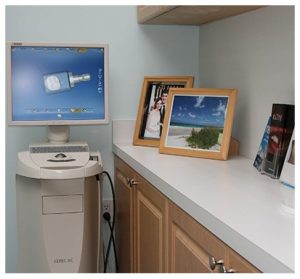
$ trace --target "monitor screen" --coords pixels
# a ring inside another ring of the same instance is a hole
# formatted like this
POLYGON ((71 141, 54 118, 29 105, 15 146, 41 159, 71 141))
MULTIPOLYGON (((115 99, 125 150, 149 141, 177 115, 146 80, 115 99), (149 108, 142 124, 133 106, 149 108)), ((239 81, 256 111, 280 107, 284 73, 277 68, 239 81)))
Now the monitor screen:
POLYGON ((99 124, 108 122, 108 106, 107 93, 108 83, 108 45, 81 45, 35 44, 12 43, 7 46, 8 102, 8 123, 12 125, 54 125, 99 124))

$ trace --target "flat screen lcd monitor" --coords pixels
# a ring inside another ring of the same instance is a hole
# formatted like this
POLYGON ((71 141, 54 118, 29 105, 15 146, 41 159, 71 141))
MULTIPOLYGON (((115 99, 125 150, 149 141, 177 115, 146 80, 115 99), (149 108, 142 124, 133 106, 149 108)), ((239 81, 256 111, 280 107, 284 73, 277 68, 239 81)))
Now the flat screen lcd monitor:
POLYGON ((7 45, 8 124, 13 125, 63 125, 104 124, 108 122, 108 45, 81 45, 35 44, 11 43, 7 45))

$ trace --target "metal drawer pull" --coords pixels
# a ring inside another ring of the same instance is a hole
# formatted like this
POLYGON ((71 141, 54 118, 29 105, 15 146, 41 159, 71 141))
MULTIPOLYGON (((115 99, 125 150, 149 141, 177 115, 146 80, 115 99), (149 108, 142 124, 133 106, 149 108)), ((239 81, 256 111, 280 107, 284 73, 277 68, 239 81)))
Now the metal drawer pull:
POLYGON ((136 186, 137 185, 141 183, 136 181, 132 178, 130 179, 128 176, 126 179, 127 183, 129 186, 130 187, 136 186))
POLYGON ((131 188, 133 186, 135 186, 141 183, 137 181, 136 182, 133 178, 132 180, 131 178, 130 183, 131 188))
POLYGON ((231 269, 226 270, 225 272, 228 273, 236 273, 236 271, 235 270, 231 268, 231 269))
POLYGON ((217 261, 215 259, 213 256, 210 256, 209 259, 209 263, 211 270, 214 270, 217 265, 220 267, 220 269, 219 267, 220 272, 225 272, 224 261, 222 259, 217 261))
POLYGON ((131 178, 127 177, 127 182, 128 186, 132 188, 135 184, 134 183, 134 179, 129 179, 131 178))

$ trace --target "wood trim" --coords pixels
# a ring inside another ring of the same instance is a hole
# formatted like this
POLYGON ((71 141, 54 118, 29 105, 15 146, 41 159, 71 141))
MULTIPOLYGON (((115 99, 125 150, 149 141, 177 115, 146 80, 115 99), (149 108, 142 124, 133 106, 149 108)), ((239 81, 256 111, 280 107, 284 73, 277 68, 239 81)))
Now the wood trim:
MULTIPOLYGON (((238 93, 236 89, 224 89, 202 88, 172 88, 169 92, 168 102, 166 110, 162 134, 160 141, 160 145, 159 152, 162 153, 174 155, 187 156, 223 160, 227 160, 228 156, 231 139, 231 134, 233 123, 234 114, 236 102, 237 94, 238 93), (222 135, 223 137, 221 143, 220 150, 216 151, 193 148, 187 148, 175 146, 168 146, 167 141, 171 119, 171 113, 173 108, 174 100, 176 96, 185 96, 190 96, 222 96, 222 97, 226 96, 228 99, 226 117, 224 124, 222 135)), ((236 153, 236 142, 233 147, 235 147, 232 151, 236 153)))
POLYGON ((115 166, 115 180, 116 202, 116 243, 118 248, 119 260, 119 272, 134 272, 134 249, 133 245, 134 239, 134 232, 133 203, 133 190, 128 183, 127 178, 133 176, 133 170, 125 163, 122 160, 115 156, 114 158, 115 166), (128 256, 123 256, 128 253, 128 256))
MULTIPOLYGON (((169 272, 196 272, 207 273, 212 272, 209 265, 209 257, 213 256, 218 260, 222 259, 225 260, 226 252, 226 245, 190 216, 175 204, 169 201, 169 249, 168 253, 169 257, 169 272), (186 261, 184 260, 188 254, 192 258, 186 261)), ((213 272, 219 272, 216 268, 213 272)))
POLYGON ((239 155, 240 147, 240 142, 236 139, 232 137, 231 138, 229 148, 228 155, 231 156, 237 156, 239 155))
POLYGON ((159 17, 175 8, 180 7, 178 6, 139 6, 137 7, 138 23, 142 24, 143 23, 147 23, 147 21, 151 20, 157 17, 159 17))
MULTIPOLYGON (((124 272, 145 272, 145 270, 141 270, 141 247, 138 243, 143 232, 148 232, 149 225, 148 221, 152 220, 156 227, 149 235, 153 241, 145 244, 148 238, 144 239, 143 243, 143 248, 155 249, 154 255, 158 255, 159 261, 147 261, 146 257, 143 267, 155 272, 211 272, 208 262, 209 256, 214 256, 216 260, 223 259, 225 263, 226 270, 232 269, 236 272, 241 273, 259 273, 260 271, 211 232, 165 196, 146 180, 120 159, 115 156, 115 179, 120 182, 116 188, 121 187, 123 190, 115 192, 123 198, 129 198, 130 209, 129 216, 118 216, 123 219, 130 218, 130 225, 125 224, 126 233, 130 243, 129 249, 130 253, 129 257, 130 267, 124 272), (139 183, 133 188, 129 187, 126 175, 139 183), (176 261, 183 264, 176 270, 176 261), (144 213, 148 213, 143 218, 141 210, 143 206, 144 213), (185 257, 191 257, 191 259, 184 263, 185 257), (140 220, 144 221, 145 227, 141 228, 144 224, 139 224, 140 220), (147 215, 152 217, 147 219, 147 215), (131 195, 128 195, 127 189, 131 195)), ((118 225, 116 235, 124 235, 124 231, 118 231, 118 225)), ((123 243, 122 247, 118 247, 124 250, 127 246, 123 243)), ((123 257, 128 257, 123 252, 123 257)), ((218 272, 217 267, 213 272, 218 272)))
POLYGON ((170 25, 174 24, 179 25, 200 25, 204 24, 225 18, 237 15, 258 9, 267 6, 257 5, 244 5, 240 6, 234 5, 229 5, 219 6, 215 5, 209 6, 204 6, 188 5, 186 6, 139 6, 137 10, 138 12, 138 23, 145 24, 162 24, 170 25))
MULTIPOLYGON (((170 237, 171 237, 171 244, 173 253, 170 256, 170 272, 175 273, 177 264, 176 261, 176 256, 181 253, 176 249, 176 244, 181 243, 183 247, 192 254, 195 259, 200 263, 203 263, 203 266, 207 266, 207 253, 202 249, 200 249, 199 245, 189 237, 189 235, 182 230, 181 231, 180 227, 173 223, 172 225, 170 237)), ((209 268, 207 267, 207 272, 210 272, 209 268)))
MULTIPOLYGON (((136 209, 137 217, 137 251, 137 267, 136 271, 138 272, 142 272, 141 265, 141 259, 142 259, 141 255, 140 238, 141 238, 140 231, 141 231, 139 227, 140 226, 140 222, 143 217, 142 215, 141 217, 141 206, 143 205, 154 216, 158 222, 159 230, 157 237, 158 245, 158 264, 159 264, 158 268, 158 272, 163 272, 163 266, 164 268, 163 259, 164 252, 163 249, 163 242, 164 238, 163 231, 163 216, 159 209, 154 206, 152 202, 150 202, 139 190, 137 193, 137 211, 136 209)), ((150 244, 152 248, 157 247, 157 244, 152 245, 152 243, 148 243, 150 244)))
POLYGON ((231 269, 236 273, 261 273, 261 271, 254 266, 240 255, 229 247, 228 247, 227 251, 228 251, 226 260, 226 264, 227 269, 231 269))
POLYGON ((185 89, 186 88, 193 88, 194 78, 193 76, 145 76, 143 81, 142 90, 140 98, 135 129, 133 139, 133 145, 137 145, 155 147, 159 147, 160 141, 160 139, 140 138, 141 129, 144 113, 145 101, 149 84, 156 82, 169 83, 176 83, 184 84, 185 89))

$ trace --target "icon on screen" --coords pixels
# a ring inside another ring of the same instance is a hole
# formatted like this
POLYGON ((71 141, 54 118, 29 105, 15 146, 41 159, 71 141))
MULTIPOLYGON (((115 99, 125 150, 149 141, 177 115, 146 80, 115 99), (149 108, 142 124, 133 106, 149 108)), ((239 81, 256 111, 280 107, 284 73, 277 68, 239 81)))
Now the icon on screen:
POLYGON ((76 83, 89 81, 91 77, 89 73, 87 73, 80 75, 73 75, 72 72, 58 72, 60 73, 47 74, 43 76, 45 89, 47 93, 56 93, 69 90, 74 87, 76 83))

